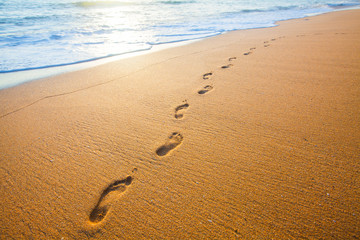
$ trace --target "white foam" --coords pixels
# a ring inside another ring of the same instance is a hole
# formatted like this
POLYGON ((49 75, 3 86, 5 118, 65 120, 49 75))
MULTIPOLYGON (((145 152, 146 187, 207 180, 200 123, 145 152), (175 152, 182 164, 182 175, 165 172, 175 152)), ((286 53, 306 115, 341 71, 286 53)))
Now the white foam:
POLYGON ((71 72, 88 68, 104 64, 118 60, 125 59, 142 55, 152 53, 163 50, 168 48, 180 46, 192 43, 201 39, 196 39, 198 40, 194 40, 179 42, 156 45, 151 48, 152 49, 147 50, 128 53, 120 55, 87 62, 62 66, 39 69, 27 70, 14 72, 4 73, 0 73, 0 89, 3 89, 13 87, 23 83, 41 79, 52 76, 58 75, 64 73, 71 72))

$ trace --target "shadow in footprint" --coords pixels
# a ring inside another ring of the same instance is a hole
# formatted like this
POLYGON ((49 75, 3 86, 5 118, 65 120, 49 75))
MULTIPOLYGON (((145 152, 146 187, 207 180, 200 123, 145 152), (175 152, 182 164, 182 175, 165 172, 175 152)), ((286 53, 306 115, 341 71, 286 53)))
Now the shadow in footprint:
POLYGON ((169 152, 177 147, 181 144, 183 140, 183 136, 179 133, 177 132, 175 132, 171 134, 165 144, 161 146, 156 150, 156 154, 159 156, 164 156, 168 154, 169 152))
POLYGON ((203 76, 203 79, 206 80, 210 78, 210 76, 214 73, 210 72, 209 73, 205 73, 203 76))
POLYGON ((203 89, 199 90, 198 93, 199 94, 201 95, 206 93, 212 90, 213 88, 214 87, 210 85, 206 85, 203 89))
POLYGON ((189 106, 189 105, 186 101, 185 104, 183 104, 175 108, 175 117, 176 119, 180 119, 183 118, 183 110, 187 109, 189 106))
POLYGON ((227 60, 232 61, 236 59, 238 58, 235 57, 231 57, 227 60))
POLYGON ((229 65, 225 65, 220 68, 226 69, 232 67, 230 66, 234 66, 231 64, 227 64, 229 65))
POLYGON ((245 55, 249 55, 253 52, 247 52, 245 53, 243 54, 245 55))
POLYGON ((120 180, 118 180, 109 185, 102 193, 98 202, 90 214, 89 219, 90 222, 94 224, 100 223, 105 217, 109 211, 110 208, 112 203, 118 198, 119 198, 122 193, 126 191, 127 186, 131 184, 133 180, 133 177, 129 176, 127 178, 120 180))

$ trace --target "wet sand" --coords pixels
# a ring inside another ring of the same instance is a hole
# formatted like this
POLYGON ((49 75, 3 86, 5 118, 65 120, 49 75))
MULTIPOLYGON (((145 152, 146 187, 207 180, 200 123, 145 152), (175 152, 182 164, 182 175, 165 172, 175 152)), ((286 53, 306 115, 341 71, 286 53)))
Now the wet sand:
POLYGON ((278 27, 232 32, 190 44, 28 83, 0 91, 0 154, 1 198, 0 239, 356 239, 360 236, 360 10, 349 10, 301 19, 280 22, 278 27))

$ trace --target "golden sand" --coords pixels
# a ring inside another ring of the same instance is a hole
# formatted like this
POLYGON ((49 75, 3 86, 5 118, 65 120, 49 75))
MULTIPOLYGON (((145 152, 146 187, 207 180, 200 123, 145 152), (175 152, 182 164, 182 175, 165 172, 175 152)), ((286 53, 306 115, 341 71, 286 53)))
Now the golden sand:
POLYGON ((1 198, 0 239, 15 239, 360 239, 360 10, 351 10, 283 22, 278 27, 233 32, 186 45, 110 63, 96 67, 32 82, 0 91, 0 154, 1 198))

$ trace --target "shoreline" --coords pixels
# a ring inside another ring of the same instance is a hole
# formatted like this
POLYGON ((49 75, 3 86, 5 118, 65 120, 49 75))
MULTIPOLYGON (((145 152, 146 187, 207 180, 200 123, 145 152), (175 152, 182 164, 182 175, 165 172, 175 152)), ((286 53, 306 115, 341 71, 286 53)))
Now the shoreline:
POLYGON ((113 56, 104 56, 93 59, 88 59, 77 62, 59 64, 48 66, 43 66, 26 69, 18 69, 0 72, 0 90, 17 86, 24 83, 34 81, 67 73, 85 69, 105 64, 111 62, 152 53, 158 51, 164 50, 165 49, 184 45, 225 34, 236 31, 243 31, 257 29, 263 29, 277 27, 281 22, 288 21, 327 14, 340 11, 348 11, 360 9, 360 6, 353 6, 351 7, 341 7, 329 12, 309 14, 306 16, 299 18, 292 18, 273 22, 274 26, 266 27, 259 27, 248 29, 239 29, 230 31, 226 31, 222 33, 214 34, 213 36, 195 39, 183 40, 167 43, 162 43, 153 45, 148 49, 143 49, 117 54, 113 56))
POLYGON ((236 31, 184 45, 88 68, 26 83, 0 91, 0 163, 1 189, 0 238, 9 239, 205 239, 344 239, 359 238, 360 206, 360 160, 360 10, 346 10, 300 19, 281 21, 277 27, 236 31))
POLYGON ((0 90, 17 86, 24 83, 44 79, 50 77, 54 77, 66 73, 68 73, 86 69, 93 67, 99 66, 104 64, 138 56, 149 54, 169 48, 182 46, 183 45, 190 44, 194 42, 202 40, 203 39, 195 39, 193 40, 188 40, 171 43, 155 45, 148 49, 139 50, 125 53, 118 54, 113 56, 109 56, 101 57, 94 59, 85 60, 78 62, 61 64, 57 65, 40 67, 28 69, 23 69, 0 73, 0 90))

